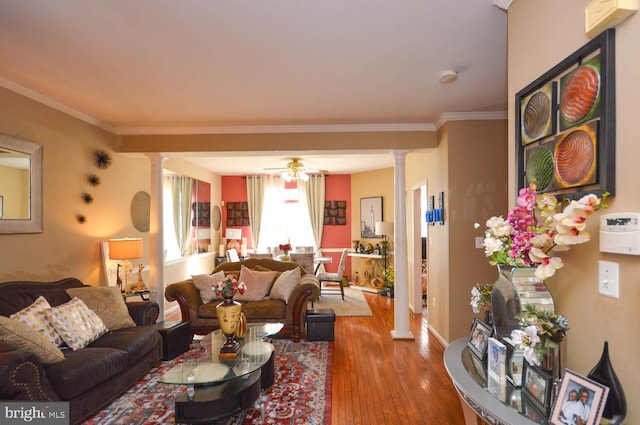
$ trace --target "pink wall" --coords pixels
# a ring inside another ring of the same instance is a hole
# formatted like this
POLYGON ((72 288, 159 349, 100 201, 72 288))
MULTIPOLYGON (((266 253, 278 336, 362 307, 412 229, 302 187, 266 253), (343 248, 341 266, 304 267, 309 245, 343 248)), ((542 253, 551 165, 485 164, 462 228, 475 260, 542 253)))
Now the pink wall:
MULTIPOLYGON (((351 239, 350 235, 351 223, 351 175, 343 174, 345 175, 329 175, 326 177, 325 196, 325 200, 347 201, 347 223, 344 225, 328 225, 324 226, 321 248, 326 249, 334 249, 347 248, 351 247, 351 239)), ((222 199, 225 203, 230 202, 247 202, 246 179, 242 176, 221 176, 221 187, 222 199)), ((327 272, 336 272, 340 257, 340 252, 326 252, 324 255, 334 257, 333 263, 325 266, 327 272)), ((242 227, 242 236, 247 238, 247 243, 249 248, 253 247, 250 231, 250 227, 242 227)), ((226 208, 222 208, 222 235, 224 236, 226 229, 226 225, 227 213, 226 208)), ((347 261, 344 272, 347 276, 351 276, 351 272, 350 261, 347 261)))

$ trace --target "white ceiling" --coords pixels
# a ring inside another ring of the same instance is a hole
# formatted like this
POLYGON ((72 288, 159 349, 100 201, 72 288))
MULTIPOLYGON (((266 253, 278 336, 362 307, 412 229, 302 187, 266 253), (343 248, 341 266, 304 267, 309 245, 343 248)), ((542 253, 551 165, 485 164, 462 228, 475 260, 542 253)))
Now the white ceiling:
MULTIPOLYGON (((311 131, 382 128, 433 128, 449 113, 484 113, 506 110, 506 13, 492 5, 491 0, 264 0, 260 1, 146 0, 0 0, 0 85, 118 134, 249 132, 293 129, 311 131), (449 68, 458 71, 458 81, 448 84, 439 83, 438 75, 449 68)), ((241 161, 259 168, 284 165, 293 156, 300 156, 307 166, 337 172, 353 172, 354 163, 393 166, 387 151, 343 156, 351 165, 339 163, 335 156, 310 152, 278 152, 271 158, 262 154, 241 161)), ((208 164, 211 160, 199 157, 198 162, 208 164)))

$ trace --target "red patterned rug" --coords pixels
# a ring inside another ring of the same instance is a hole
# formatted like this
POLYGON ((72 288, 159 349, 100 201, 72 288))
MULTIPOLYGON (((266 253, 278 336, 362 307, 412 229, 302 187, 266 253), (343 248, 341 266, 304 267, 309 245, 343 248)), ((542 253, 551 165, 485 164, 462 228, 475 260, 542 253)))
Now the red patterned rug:
MULTIPOLYGON (((275 347, 275 384, 266 391, 265 412, 264 422, 260 409, 249 409, 245 415, 235 415, 224 423, 228 425, 284 424, 331 425, 331 361, 332 351, 328 342, 306 342, 294 343, 287 340, 272 340, 275 347)), ((187 391, 185 386, 165 384, 157 382, 157 378, 176 364, 202 356, 205 350, 195 343, 188 352, 171 361, 163 362, 152 370, 134 386, 95 416, 84 422, 84 425, 120 424, 125 425, 175 424, 174 400, 187 391)))

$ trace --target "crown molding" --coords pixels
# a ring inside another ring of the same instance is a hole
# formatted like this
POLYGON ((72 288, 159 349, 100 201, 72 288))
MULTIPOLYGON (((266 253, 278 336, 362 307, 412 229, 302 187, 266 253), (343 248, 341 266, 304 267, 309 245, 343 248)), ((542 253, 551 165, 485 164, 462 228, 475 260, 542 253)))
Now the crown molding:
POLYGON ((68 106, 60 102, 54 100, 34 90, 25 87, 19 84, 0 76, 0 87, 2 87, 17 93, 30 99, 59 111, 85 122, 100 128, 111 133, 116 134, 116 128, 68 106))
POLYGON ((460 121, 483 120, 500 120, 507 119, 507 111, 493 111, 491 112, 471 112, 467 113, 447 112, 443 113, 436 122, 435 126, 438 130, 441 126, 450 121, 460 121))
POLYGON ((480 120, 494 120, 507 119, 506 111, 461 113, 451 112, 444 112, 435 123, 359 124, 331 125, 278 125, 248 126, 216 126, 194 127, 115 127, 48 97, 40 93, 0 76, 0 86, 85 122, 117 135, 169 135, 204 134, 257 134, 280 133, 291 133, 386 132, 435 131, 449 121, 480 120))

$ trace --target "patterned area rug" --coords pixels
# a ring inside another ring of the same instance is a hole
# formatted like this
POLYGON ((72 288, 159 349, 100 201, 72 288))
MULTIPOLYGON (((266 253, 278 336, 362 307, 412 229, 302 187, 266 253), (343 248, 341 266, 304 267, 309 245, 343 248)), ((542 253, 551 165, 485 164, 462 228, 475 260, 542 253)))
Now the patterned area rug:
MULTIPOLYGON (((331 360, 332 352, 328 342, 306 342, 294 343, 287 340, 272 340, 275 347, 275 384, 266 391, 265 410, 264 421, 260 409, 254 408, 230 418, 224 423, 228 425, 291 424, 326 425, 331 424, 331 360)), ((163 362, 152 370, 128 391, 95 416, 84 422, 84 425, 100 425, 107 424, 128 425, 175 424, 174 400, 187 391, 185 386, 158 383, 158 378, 176 364, 197 358, 205 354, 204 349, 195 343, 188 352, 171 361, 163 362)))

